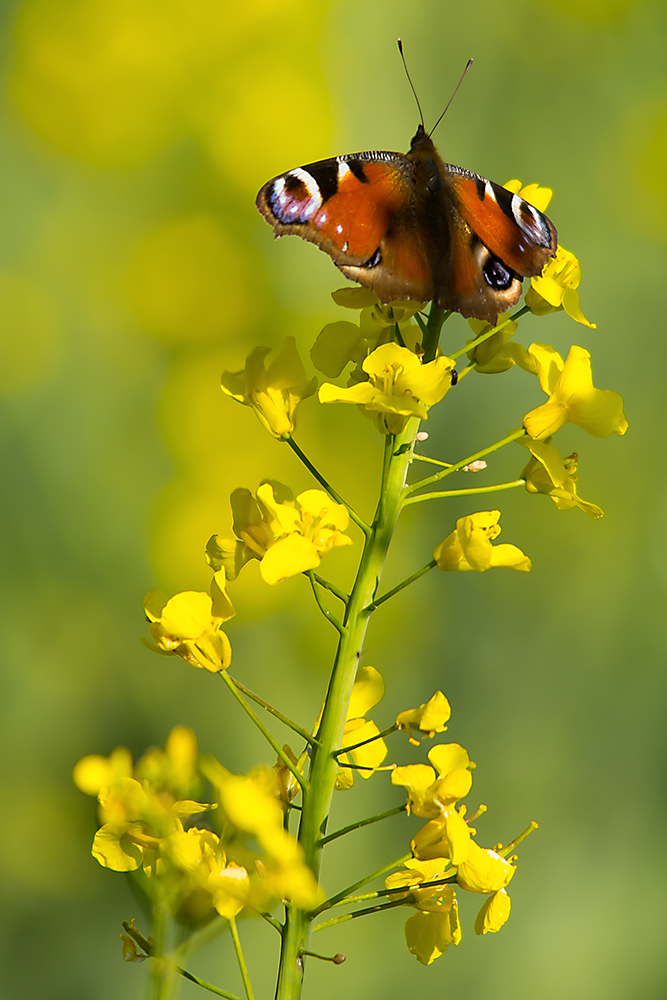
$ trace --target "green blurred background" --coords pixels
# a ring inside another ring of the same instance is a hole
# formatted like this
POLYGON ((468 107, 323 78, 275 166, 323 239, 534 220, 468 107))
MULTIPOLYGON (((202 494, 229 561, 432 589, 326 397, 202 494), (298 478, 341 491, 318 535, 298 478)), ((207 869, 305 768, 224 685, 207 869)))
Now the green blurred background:
MULTIPOLYGON (((430 576, 375 615, 365 658, 386 676, 388 695, 373 715, 381 727, 441 686, 454 706, 448 737, 465 745, 478 765, 472 799, 490 808, 478 827, 482 842, 506 841, 535 818, 541 830, 526 843, 512 891, 514 913, 503 932, 481 940, 471 933, 476 901, 464 906, 464 942, 426 970, 409 955, 403 941, 404 912, 394 911, 323 932, 318 948, 349 955, 341 968, 310 962, 308 996, 384 998, 406 994, 523 1000, 662 998, 666 993, 664 920, 665 484, 663 453, 667 207, 667 8, 662 0, 483 0, 465 5, 444 0, 333 0, 297 5, 270 0, 3 0, 1 41, 4 70, 0 128, 0 363, 2 534, 2 897, 2 996, 81 1000, 143 997, 146 968, 120 962, 120 920, 140 915, 122 876, 101 869, 89 854, 95 806, 70 784, 77 758, 125 744, 136 756, 180 722, 196 729, 201 747, 238 772, 271 757, 213 677, 142 648, 144 590, 204 588, 210 577, 201 552, 210 532, 229 533, 228 493, 270 475, 300 490, 313 484, 292 455, 218 389, 221 369, 238 370, 250 348, 296 334, 304 357, 323 323, 343 318, 328 294, 343 282, 327 258, 299 240, 274 240, 254 208, 254 193, 267 178, 300 163, 358 149, 407 149, 418 118, 394 45, 401 34, 428 124, 440 113, 469 55, 476 65, 436 135, 444 158, 502 182, 512 176, 553 186, 552 216, 562 241, 583 263, 582 307, 598 330, 579 327, 562 314, 523 323, 520 340, 547 340, 565 354, 572 342, 592 350, 596 385, 622 392, 631 428, 626 438, 598 441, 569 426, 558 436, 561 453, 580 451, 580 493, 607 511, 601 523, 519 491, 502 496, 504 538, 532 555, 534 572, 430 576)), ((307 726, 318 711, 334 643, 301 578, 267 589, 252 565, 232 589, 239 616, 230 626, 236 675, 307 726)), ((429 453, 454 460, 503 435, 543 398, 532 380, 516 369, 499 378, 471 375, 429 422, 429 453)), ((302 406, 299 442, 355 505, 370 512, 381 443, 353 407, 320 408, 310 399, 302 406)), ((415 822, 398 819, 335 844, 322 877, 331 891, 402 853, 415 822)), ((388 585, 421 564, 462 513, 485 504, 418 505, 405 516, 386 580, 388 585)), ((335 826, 400 801, 384 777, 336 799, 335 826)), ((278 936, 249 920, 242 929, 262 997, 271 995, 278 936)), ((226 940, 192 960, 192 970, 232 990, 240 989, 226 940)), ((486 481, 514 478, 526 459, 517 447, 501 453, 486 481)), ((331 555, 328 571, 345 581, 353 558, 347 550, 331 555)), ((467 327, 454 317, 443 344, 458 347, 467 327)))

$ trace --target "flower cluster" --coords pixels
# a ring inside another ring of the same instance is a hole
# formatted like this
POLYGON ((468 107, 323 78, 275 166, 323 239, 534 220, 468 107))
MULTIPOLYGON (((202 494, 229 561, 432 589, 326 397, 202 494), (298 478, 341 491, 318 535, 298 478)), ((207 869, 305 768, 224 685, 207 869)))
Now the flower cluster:
MULTIPOLYGON (((458 945, 461 939, 456 888, 488 896, 475 921, 475 932, 481 935, 500 930, 508 918, 511 904, 506 889, 517 867, 506 856, 510 850, 499 845, 492 849, 480 847, 474 839, 476 832, 466 817, 466 806, 457 804, 471 791, 474 764, 463 747, 456 743, 434 745, 427 754, 432 765, 414 764, 398 767, 392 771, 391 782, 407 789, 407 811, 428 820, 411 841, 413 857, 405 863, 405 869, 389 875, 385 881, 391 900, 403 899, 418 912, 408 919, 405 929, 408 948, 421 964, 428 965, 441 956, 450 944, 458 945)), ((476 817, 485 810, 479 807, 476 817)))
POLYGON ((344 532, 349 523, 349 513, 344 505, 333 502, 324 491, 315 489, 304 491, 294 499, 288 488, 274 481, 264 481, 253 496, 248 489, 237 489, 232 494, 233 529, 237 537, 233 539, 212 536, 207 545, 207 559, 215 571, 224 568, 229 579, 235 579, 245 563, 254 558, 260 560, 260 573, 265 583, 276 584, 287 578, 318 567, 323 556, 336 547, 352 545, 352 541, 344 532))
POLYGON ((194 928, 208 922, 216 913, 231 920, 245 907, 261 908, 276 899, 292 900, 301 906, 314 906, 323 896, 311 870, 304 864, 302 847, 283 827, 285 805, 281 800, 277 769, 261 768, 244 777, 229 773, 213 758, 198 759, 196 739, 192 730, 179 726, 171 731, 164 750, 152 748, 135 765, 126 749, 117 747, 108 758, 93 754, 78 761, 72 776, 79 789, 98 798, 101 825, 93 839, 92 854, 102 866, 122 873, 142 870, 146 878, 141 884, 153 902, 166 905, 178 921, 194 928), (191 824, 193 816, 219 810, 224 815, 219 824, 220 832, 191 824), (216 791, 217 802, 207 803, 188 797, 201 791, 207 778, 216 791), (261 851, 250 851, 243 841, 247 836, 255 839, 261 851))

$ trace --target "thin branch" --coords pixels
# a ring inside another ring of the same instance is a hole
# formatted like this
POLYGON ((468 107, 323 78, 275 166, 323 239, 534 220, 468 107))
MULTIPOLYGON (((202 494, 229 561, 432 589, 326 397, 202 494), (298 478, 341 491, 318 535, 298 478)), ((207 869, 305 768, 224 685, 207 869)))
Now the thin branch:
POLYGON ((406 811, 406 803, 387 811, 357 822, 351 824, 319 839, 319 843, 322 847, 328 843, 348 833, 382 820, 406 811))
POLYGON ((394 763, 389 765, 377 766, 371 766, 361 765, 350 762, 345 762, 337 761, 341 769, 348 768, 356 770, 362 770, 369 771, 373 773, 377 771, 393 771, 398 765, 394 763))
POLYGON ((284 926, 281 922, 268 913, 263 911, 257 910, 260 916, 269 924, 276 929, 282 937, 284 926))
POLYGON ((414 900, 411 890, 416 889, 420 890, 439 887, 450 884, 456 880, 456 872, 446 878, 421 883, 417 882, 403 886, 380 890, 376 892, 349 898, 345 900, 346 904, 374 898, 380 898, 400 892, 405 893, 400 900, 393 900, 386 904, 381 904, 355 911, 314 926, 313 931, 320 930, 356 917, 373 913, 403 905, 410 905, 414 900))
POLYGON ((188 980, 210 992, 227 1000, 242 1000, 235 995, 220 989, 192 974, 177 965, 172 965, 172 968, 184 978, 188 980))
POLYGON ((360 910, 337 917, 316 925, 313 928, 313 932, 319 931, 361 916, 379 912, 406 905, 406 899, 388 902, 360 910))
POLYGON ((484 487, 446 491, 437 491, 408 498, 403 504, 406 506, 427 500, 450 497, 475 495, 498 492, 524 486, 526 481, 525 479, 519 479, 510 482, 484 487))
POLYGON ((236 995, 218 988, 194 975, 165 957, 155 953, 155 941, 146 938, 130 923, 123 921, 122 925, 124 929, 144 951, 147 957, 163 962, 184 978, 226 1000, 242 1000, 236 995))
POLYGON ((449 468, 444 470, 407 487, 406 492, 407 496, 410 496, 426 486, 439 481, 449 475, 497 450, 527 434, 525 427, 520 427, 509 435, 502 439, 453 465, 449 468))
POLYGON ((450 468, 452 463, 448 463, 429 457, 415 453, 413 453, 413 459, 419 461, 437 465, 446 468, 450 468))
POLYGON ((290 433, 286 433, 283 438, 306 467, 334 501, 346 507, 352 519, 367 537, 371 534, 371 530, 369 526, 341 497, 333 488, 310 461, 294 440, 290 433))
POLYGON ((246 994, 248 1000, 254 1000, 254 996, 245 959, 243 953, 236 922, 234 917, 229 917, 229 922, 230 930, 238 963, 246 994))
POLYGON ((398 729, 397 724, 394 724, 385 730, 367 739, 352 745, 344 747, 334 752, 334 756, 336 757, 344 753, 350 752, 393 733, 398 729))
POLYGON ((324 617, 335 627, 341 636, 345 630, 342 624, 329 610, 324 603, 312 571, 305 571, 304 575, 308 577, 317 604, 324 617))
POLYGON ((308 786, 306 781, 296 768, 285 752, 269 731, 263 724, 242 696, 235 683, 223 669, 219 674, 246 713, 251 719, 294 777, 303 792, 307 791, 308 786))
POLYGON ((400 866, 413 857, 412 852, 408 852, 393 862, 385 866, 371 874, 354 883, 338 893, 326 900, 310 913, 313 918, 320 913, 336 905, 345 901, 347 897, 363 886, 387 873, 393 869, 400 866))
POLYGON ((314 578, 320 586, 328 590, 343 603, 347 604, 350 596, 335 585, 317 574, 313 572, 314 578))
POLYGON ((454 353, 449 356, 455 360, 474 349, 501 330, 510 323, 514 321, 518 321, 521 317, 530 311, 529 307, 524 305, 514 314, 508 317, 501 323, 476 338, 454 353))
MULTIPOLYGON (((437 565, 436 560, 432 560, 422 567, 391 590, 386 593, 369 604, 364 610, 367 613, 374 611, 382 604, 414 582, 437 565)), ((404 506, 414 502, 414 499, 409 498, 404 501, 404 506)), ((416 499, 423 499, 421 497, 416 499)))
POLYGON ((319 742, 304 729, 293 722, 259 696, 254 693, 237 679, 227 674, 239 690, 243 692, 246 696, 262 707, 281 721, 310 744, 316 744, 319 742))

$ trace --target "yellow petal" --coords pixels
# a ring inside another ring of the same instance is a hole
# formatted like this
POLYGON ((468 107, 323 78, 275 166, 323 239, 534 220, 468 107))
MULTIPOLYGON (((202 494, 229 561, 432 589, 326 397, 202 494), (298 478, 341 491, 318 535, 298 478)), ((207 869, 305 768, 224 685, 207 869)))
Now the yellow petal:
POLYGON ((477 916, 474 927, 476 934, 483 935, 489 932, 498 932, 509 918, 511 907, 511 900, 505 889, 500 889, 485 901, 477 916))
POLYGON ((211 626, 212 600, 208 593, 187 591, 177 594, 168 601, 164 607, 160 621, 161 627, 165 634, 176 639, 195 639, 211 626))
POLYGON ((318 567, 320 563, 320 557, 313 542, 294 532, 273 545, 268 551, 260 563, 260 574, 266 583, 274 585, 287 578, 318 567))
POLYGON ((539 384, 543 391, 549 395, 553 392, 563 370, 565 362, 559 353, 549 345, 541 343, 533 343, 528 347, 528 352, 534 361, 539 384))
POLYGON ((429 793, 436 777, 435 771, 426 764, 415 764, 396 767, 391 773, 391 784, 402 786, 407 789, 409 810, 416 815, 429 818, 439 814, 440 810, 437 804, 433 800, 429 793))
POLYGON ((442 955, 450 944, 459 942, 454 941, 451 918, 449 912, 441 913, 418 911, 406 922, 405 929, 406 941, 409 950, 421 964, 428 966, 436 959, 442 955))
POLYGON ((510 544, 499 544, 492 547, 492 553, 491 568, 508 568, 523 572, 530 572, 532 565, 530 558, 525 555, 517 546, 510 544))
POLYGON ((353 742, 356 743, 371 739, 372 741, 364 746, 350 752, 349 755, 354 763, 363 768, 358 771, 359 776, 366 779, 372 776, 374 770, 367 770, 367 768, 375 769, 382 764, 387 755, 388 750, 384 740, 371 738, 379 736, 380 731, 373 721, 366 722, 354 732, 353 742))
POLYGON ((493 850, 480 848, 475 842, 471 840, 467 860, 459 866, 457 876, 458 883, 464 890, 481 893, 494 892, 507 886, 517 869, 493 850))
POLYGON ((347 719, 361 718, 383 698, 385 693, 385 683, 380 673, 373 666, 363 666, 358 669, 351 696, 347 715, 347 719))
POLYGON ((141 864, 143 855, 141 849, 129 841, 126 837, 122 838, 112 824, 106 824, 99 829, 95 835, 91 852, 102 867, 106 867, 116 871, 124 872, 137 870, 141 864))

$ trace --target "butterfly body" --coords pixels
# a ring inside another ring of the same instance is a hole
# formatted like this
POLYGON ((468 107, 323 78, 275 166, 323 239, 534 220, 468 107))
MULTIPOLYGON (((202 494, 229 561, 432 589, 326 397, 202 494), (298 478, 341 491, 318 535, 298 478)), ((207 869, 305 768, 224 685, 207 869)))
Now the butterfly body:
POLYGON ((265 184, 257 196, 257 206, 278 236, 293 232, 327 252, 345 276, 375 291, 383 302, 407 300, 432 301, 439 307, 490 322, 520 299, 522 278, 537 275, 556 250, 557 232, 548 218, 514 193, 476 174, 444 162, 423 127, 419 126, 407 154, 381 151, 364 152, 324 160, 288 171, 265 184))

